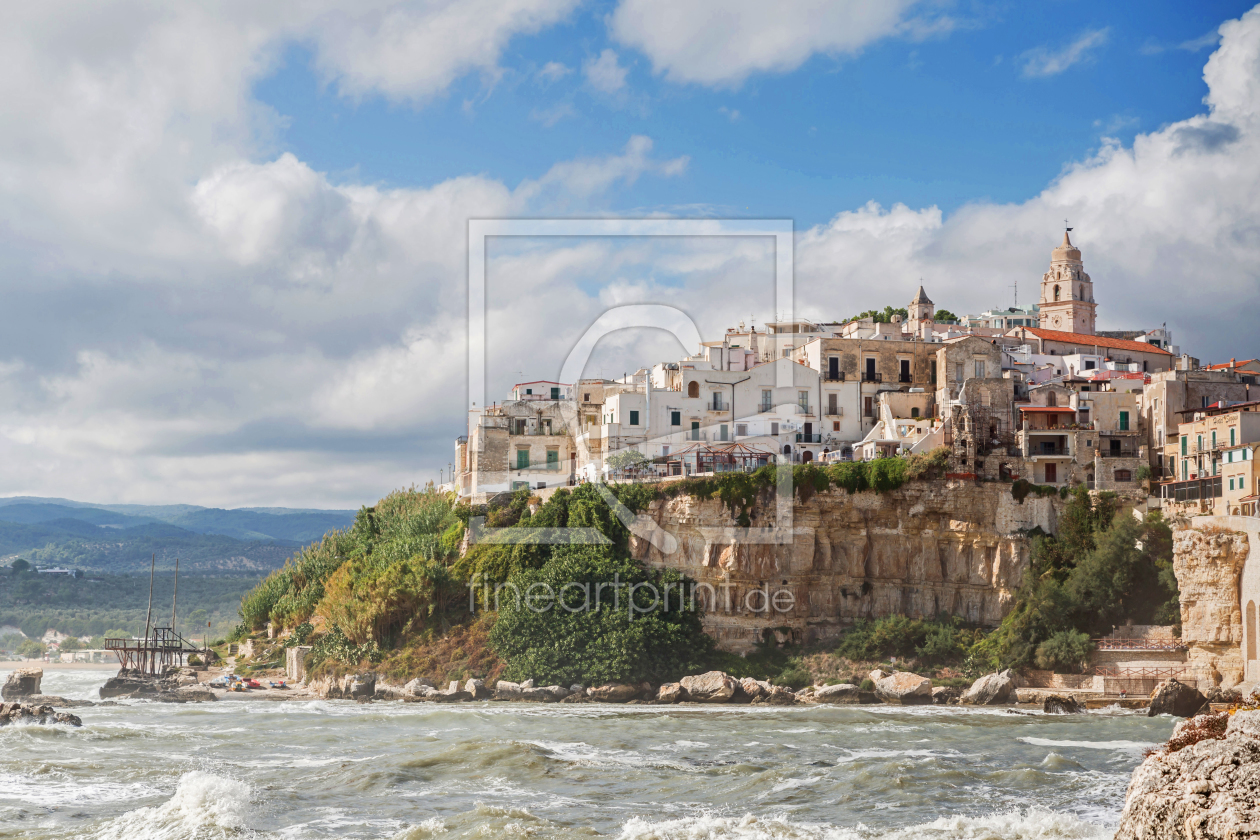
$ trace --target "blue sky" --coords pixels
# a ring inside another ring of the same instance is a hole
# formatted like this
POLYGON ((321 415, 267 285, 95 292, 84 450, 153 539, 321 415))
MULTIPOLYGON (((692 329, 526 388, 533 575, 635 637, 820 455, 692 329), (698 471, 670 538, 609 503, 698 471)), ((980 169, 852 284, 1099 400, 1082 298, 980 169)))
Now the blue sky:
MULTIPOLYGON (((396 488, 437 478, 466 426, 468 220, 482 218, 638 216, 789 218, 795 223, 795 313, 825 320, 910 301, 921 280, 937 305, 963 314, 1032 298, 1068 217, 1097 295, 1099 329, 1147 329, 1166 322, 1182 350, 1208 363, 1259 356, 1254 313, 1260 310, 1260 8, 1241 3, 1012 3, 977 0, 357 0, 228 0, 216 5, 73 1, 12 6, 0 35, 0 253, 0 494, 222 506, 358 507, 396 488)), ((611 307, 631 303, 672 304, 688 313, 706 336, 746 319, 775 316, 767 242, 726 240, 660 242, 558 239, 492 245, 488 264, 489 386, 498 398, 518 378, 552 378, 579 335, 611 307)), ((686 351, 650 329, 601 341, 589 372, 614 374, 686 351)))
POLYGON ((501 76, 466 75, 437 99, 419 106, 391 101, 380 94, 344 97, 314 69, 309 47, 288 46, 275 73, 255 84, 254 94, 286 120, 275 145, 335 177, 402 187, 421 186, 475 172, 512 185, 537 176, 557 160, 605 154, 634 134, 649 135, 661 156, 690 156, 687 174, 679 179, 642 179, 617 194, 610 210, 790 217, 806 228, 868 201, 939 207, 947 213, 970 201, 1020 202, 1044 188, 1069 163, 1087 157, 1106 135, 1130 144, 1135 134, 1199 113, 1206 90, 1201 71, 1219 23, 1250 8, 1239 2, 1038 3, 959 4, 955 29, 921 39, 891 38, 867 46, 856 56, 816 55, 792 72, 758 74, 737 85, 713 87, 672 83, 653 72, 650 58, 609 38, 606 22, 612 4, 589 4, 544 33, 514 37, 501 59, 501 76), (624 89, 613 95, 593 89, 581 70, 610 48, 626 72, 624 89), (1030 52, 1061 52, 1091 33, 1103 33, 1074 63, 1048 75, 1028 75, 1030 52), (539 74, 552 61, 568 71, 554 81, 539 74))

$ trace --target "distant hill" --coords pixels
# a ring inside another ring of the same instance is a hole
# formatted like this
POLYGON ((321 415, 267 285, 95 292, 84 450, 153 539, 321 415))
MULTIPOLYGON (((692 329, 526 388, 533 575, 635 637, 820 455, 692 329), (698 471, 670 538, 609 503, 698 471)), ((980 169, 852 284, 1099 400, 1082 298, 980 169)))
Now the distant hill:
POLYGON ((32 497, 0 498, 0 565, 19 556, 39 566, 61 566, 117 573, 147 571, 151 555, 156 554, 158 569, 170 569, 179 556, 181 570, 195 574, 260 574, 278 567, 301 546, 317 540, 329 531, 352 525, 356 511, 267 508, 228 510, 186 505, 95 505, 64 499, 32 497))

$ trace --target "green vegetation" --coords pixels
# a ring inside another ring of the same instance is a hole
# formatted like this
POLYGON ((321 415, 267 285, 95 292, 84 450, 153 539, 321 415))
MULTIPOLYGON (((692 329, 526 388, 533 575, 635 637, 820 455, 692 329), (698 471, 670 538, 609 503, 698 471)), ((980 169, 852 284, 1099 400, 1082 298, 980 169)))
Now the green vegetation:
POLYGON ((982 630, 965 628, 960 618, 944 616, 937 620, 910 619, 904 616, 890 616, 872 621, 859 620, 842 638, 835 652, 839 656, 856 661, 882 661, 894 656, 903 659, 915 658, 924 665, 936 665, 962 661, 973 645, 985 636, 982 630))
POLYGON ((892 315, 900 315, 903 321, 908 317, 908 309, 904 307, 899 308, 895 308, 891 306, 886 306, 881 310, 877 310, 873 309, 862 312, 847 320, 860 320, 866 318, 871 318, 877 323, 891 323, 892 315))
POLYGON ((993 667, 1026 667, 1034 664, 1078 669, 1089 654, 1089 638, 1105 634, 1128 619, 1138 624, 1179 624, 1178 590, 1173 572, 1171 531, 1158 512, 1148 513, 1140 522, 1130 511, 1118 509, 1114 494, 1102 493, 1095 502, 1082 487, 1072 493, 1055 537, 1034 535, 1030 566, 1012 609, 1000 627, 976 646, 971 653, 993 667))
POLYGON ((950 311, 944 308, 935 310, 933 318, 936 323, 961 323, 961 318, 950 311))

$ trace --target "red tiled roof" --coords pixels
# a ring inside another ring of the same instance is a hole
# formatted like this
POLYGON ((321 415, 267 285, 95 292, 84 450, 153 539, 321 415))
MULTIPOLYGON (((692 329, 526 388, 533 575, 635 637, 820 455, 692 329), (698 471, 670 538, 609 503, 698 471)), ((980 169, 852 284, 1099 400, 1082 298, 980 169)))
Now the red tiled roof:
POLYGON ((1032 327, 1015 327, 1010 332, 1024 331, 1045 340, 1076 345, 1083 349, 1095 347, 1125 350, 1132 352, 1140 352, 1172 355, 1169 351, 1144 343, 1101 336, 1058 331, 1032 327))
POLYGON ((1204 369, 1209 370, 1225 370, 1234 367, 1241 367, 1245 365, 1260 362, 1260 359, 1250 359, 1248 360, 1238 360, 1234 362, 1211 365, 1206 366, 1204 369))

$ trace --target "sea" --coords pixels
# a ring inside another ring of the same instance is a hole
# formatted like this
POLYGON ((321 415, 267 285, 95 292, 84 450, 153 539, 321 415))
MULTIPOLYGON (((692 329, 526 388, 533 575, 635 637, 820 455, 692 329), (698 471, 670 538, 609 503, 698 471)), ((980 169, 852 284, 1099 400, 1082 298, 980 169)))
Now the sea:
MULTIPOLYGON (((132 840, 223 838, 619 838, 623 840, 916 840, 1038 840, 1110 837, 1118 823, 1129 778, 1147 748, 1168 738, 1175 721, 1114 708, 1067 717, 1022 708, 663 706, 479 703, 451 704, 232 701, 179 705, 137 701, 77 709, 83 728, 29 725, 0 727, 0 838, 132 840)), ((91 700, 108 672, 48 670, 42 683, 45 693, 91 700)))

